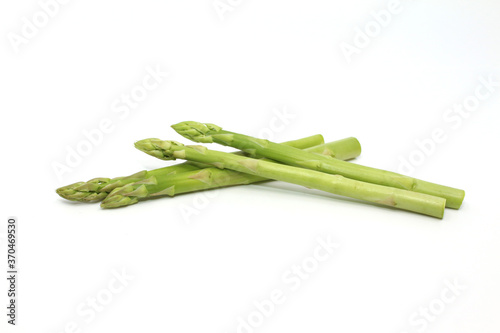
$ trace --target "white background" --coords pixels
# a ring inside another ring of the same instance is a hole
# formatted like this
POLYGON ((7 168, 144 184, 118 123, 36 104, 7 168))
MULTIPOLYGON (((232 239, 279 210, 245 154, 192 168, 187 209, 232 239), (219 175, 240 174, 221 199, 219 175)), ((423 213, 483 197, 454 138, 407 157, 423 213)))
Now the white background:
MULTIPOLYGON (((60 7, 43 28, 15 48, 11 41, 41 9, 37 0, 3 1, 0 7, 1 36, 0 58, 2 174, 0 247, 5 254, 6 217, 13 215, 19 217, 19 330, 26 332, 237 332, 240 316, 245 320, 257 310, 253 302, 268 299, 273 289, 285 291, 287 299, 256 327, 239 332, 498 332, 500 303, 500 230, 498 164, 500 86, 465 117, 446 110, 474 95, 483 78, 500 82, 500 5, 493 1, 401 1, 396 14, 350 57, 344 56, 341 45, 359 45, 359 29, 380 27, 370 13, 388 9, 389 1, 325 1, 246 0, 227 2, 232 9, 221 16, 210 1, 70 1, 60 7), (356 163, 397 171, 403 160, 413 159, 412 176, 467 190, 461 210, 447 210, 443 220, 358 202, 283 183, 254 185, 148 201, 123 209, 103 210, 97 205, 66 202, 55 194, 56 187, 96 177, 115 177, 166 165, 134 149, 134 141, 149 137, 186 141, 168 127, 182 120, 210 121, 227 129, 257 136, 272 129, 272 139, 280 142, 321 132, 328 141, 355 135, 364 149, 356 163), (299 265, 313 254, 318 238, 332 238, 341 244, 294 292, 282 277, 294 265, 299 265), (116 112, 116 101, 142 83, 148 67, 170 73, 168 77, 129 113, 116 112), (68 152, 86 140, 83 131, 95 130, 103 119, 110 119, 113 128, 69 171, 58 177, 53 164, 65 162, 68 152), (92 297, 105 294, 114 272, 124 270, 134 278, 92 320, 76 312, 92 297), (438 307, 448 279, 466 287, 430 321, 411 322, 419 308, 438 307), (428 141, 435 129, 442 129, 446 139, 429 145, 426 156, 415 142, 428 141), (198 214, 183 218, 181 208, 192 207, 198 214), (294 116, 278 121, 275 114, 286 112, 294 116)), ((1 279, 2 326, 5 321, 6 285, 1 279)))

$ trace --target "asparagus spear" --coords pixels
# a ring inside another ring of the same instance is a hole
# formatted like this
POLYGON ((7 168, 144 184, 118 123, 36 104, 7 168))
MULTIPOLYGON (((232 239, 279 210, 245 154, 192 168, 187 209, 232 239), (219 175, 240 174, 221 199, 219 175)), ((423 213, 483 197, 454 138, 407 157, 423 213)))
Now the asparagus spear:
MULTIPOLYGON (((56 193, 63 198, 71 201, 92 202, 101 201, 114 189, 120 187, 152 177, 161 176, 165 174, 173 175, 179 173, 201 169, 209 166, 198 163, 186 162, 181 164, 166 167, 149 171, 144 170, 129 176, 112 178, 95 178, 85 182, 79 182, 56 189, 56 193)), ((322 146, 318 146, 313 152, 318 152, 339 158, 348 159, 359 156, 361 149, 358 141, 354 138, 347 138, 342 140, 322 146)), ((286 142, 284 144, 302 149, 324 144, 323 136, 319 134, 300 139, 286 142)))
MULTIPOLYGON (((201 166, 201 169, 175 174, 177 175, 159 174, 148 179, 139 181, 115 188, 104 200, 101 204, 101 208, 115 208, 130 205, 136 203, 140 200, 163 195, 173 196, 177 194, 236 185, 241 185, 269 180, 263 177, 242 173, 236 171, 224 169, 219 169, 203 163, 195 162, 190 162, 201 166)), ((345 158, 352 158, 358 156, 361 150, 359 143, 356 138, 348 138, 309 148, 306 148, 307 151, 345 158)))
POLYGON ((200 169, 197 166, 190 163, 184 163, 148 171, 144 170, 125 177, 107 178, 95 178, 85 182, 79 182, 56 189, 56 193, 63 198, 72 201, 91 202, 102 201, 113 189, 120 187, 152 177, 163 175, 171 175, 200 169))
POLYGON ((173 196, 178 194, 229 186, 238 185, 242 185, 267 180, 266 178, 234 171, 218 169, 213 167, 210 167, 177 174, 173 176, 161 175, 158 177, 153 177, 114 189, 101 203, 101 208, 114 208, 121 207, 137 203, 140 200, 161 196, 173 196))
POLYGON ((262 156, 290 165, 344 176, 348 178, 370 183, 398 188, 445 198, 446 202, 446 207, 458 209, 461 205, 466 192, 462 190, 424 181, 392 172, 351 163, 339 160, 326 156, 316 155, 269 141, 227 131, 216 125, 188 121, 172 125, 173 129, 183 136, 193 141, 208 143, 214 142, 224 145, 234 147, 251 154, 251 156, 262 156))
POLYGON ((333 175, 320 172, 267 161, 210 150, 202 146, 186 146, 174 141, 164 141, 157 139, 145 139, 135 143, 136 148, 148 154, 163 160, 173 160, 178 158, 210 164, 220 169, 229 169, 262 177, 283 181, 340 195, 424 214, 439 218, 443 217, 446 200, 442 198, 420 193, 353 180, 339 175, 333 175))

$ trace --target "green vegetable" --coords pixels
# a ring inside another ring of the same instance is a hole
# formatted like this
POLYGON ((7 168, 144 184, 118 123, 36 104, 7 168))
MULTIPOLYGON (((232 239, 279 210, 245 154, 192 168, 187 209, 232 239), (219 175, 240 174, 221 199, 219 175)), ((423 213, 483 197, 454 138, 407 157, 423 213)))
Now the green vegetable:
MULTIPOLYGON (((187 162, 183 163, 149 171, 141 171, 132 175, 124 177, 108 178, 95 178, 85 182, 79 182, 56 189, 56 193, 63 198, 71 201, 92 202, 101 201, 114 189, 120 187, 147 179, 153 177, 162 177, 166 175, 172 176, 176 174, 191 171, 198 170, 208 166, 198 163, 187 162)), ((359 156, 361 149, 358 140, 354 138, 348 138, 322 145, 325 141, 321 135, 314 135, 312 136, 283 143, 300 149, 318 146, 311 152, 316 152, 343 159, 349 159, 359 156)), ((242 152, 237 153, 242 155, 242 152)))
POLYGON ((158 177, 153 177, 117 188, 110 193, 101 203, 101 208, 115 208, 134 204, 143 199, 161 196, 173 196, 178 194, 229 186, 238 185, 242 185, 267 180, 265 178, 229 170, 223 170, 212 167, 177 174, 173 176, 165 175, 161 175, 158 177))
MULTIPOLYGON (((270 180, 262 177, 225 169, 218 169, 206 164, 195 162, 190 163, 198 164, 204 168, 196 170, 180 173, 174 175, 166 174, 159 174, 143 180, 128 184, 122 187, 115 188, 104 200, 101 204, 101 208, 115 208, 133 204, 142 199, 166 195, 173 196, 178 194, 223 187, 253 183, 270 180)), ((308 151, 346 158, 352 158, 359 155, 361 149, 358 141, 354 138, 349 138, 305 149, 308 151)), ((291 144, 295 146, 301 146, 296 142, 289 142, 285 144, 291 144)))
MULTIPOLYGON (((202 146, 186 146, 174 141, 164 141, 157 139, 147 139, 136 142, 136 148, 160 159, 167 160, 184 159, 209 164, 220 169, 229 169, 261 177, 283 181, 340 195, 424 214, 439 218, 443 217, 446 200, 442 198, 420 193, 353 180, 339 175, 333 175, 315 171, 227 153, 210 150, 202 146)), ((317 157, 322 156, 313 153, 312 156, 317 157)))
POLYGON ((144 170, 129 176, 112 178, 95 178, 85 182, 79 182, 56 189, 56 193, 63 198, 71 201, 92 202, 101 201, 114 189, 152 177, 168 175, 174 176, 173 175, 194 170, 199 170, 199 167, 196 166, 189 163, 184 163, 148 171, 144 170))
POLYGON ((436 184, 391 172, 347 162, 325 156, 314 154, 273 142, 223 130, 220 126, 209 124, 204 124, 197 122, 187 121, 171 126, 181 135, 195 142, 209 143, 214 142, 239 149, 248 153, 252 156, 260 156, 272 159, 288 165, 339 175, 352 179, 426 194, 446 199, 446 207, 458 209, 461 205, 465 195, 463 190, 436 184))

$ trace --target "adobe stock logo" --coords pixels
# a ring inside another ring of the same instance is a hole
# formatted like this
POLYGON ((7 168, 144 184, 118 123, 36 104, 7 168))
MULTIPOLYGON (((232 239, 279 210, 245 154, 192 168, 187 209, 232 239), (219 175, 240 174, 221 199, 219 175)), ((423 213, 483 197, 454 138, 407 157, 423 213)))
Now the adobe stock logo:
POLYGON ((444 288, 442 288, 438 296, 432 299, 423 306, 421 306, 409 316, 408 321, 410 328, 399 333, 412 333, 414 332, 421 333, 427 330, 431 324, 437 321, 439 317, 443 315, 448 311, 452 304, 456 302, 458 298, 462 295, 463 291, 467 289, 467 286, 461 283, 456 278, 452 281, 447 279, 444 282, 444 288))
POLYGON ((46 27, 54 17, 58 15, 62 5, 69 3, 69 0, 40 0, 38 3, 40 9, 33 14, 30 19, 24 16, 21 18, 22 24, 20 31, 20 33, 10 32, 7 33, 7 37, 15 53, 19 53, 21 45, 26 45, 39 34, 40 30, 46 27))
POLYGON ((76 306, 75 312, 76 316, 62 325, 61 329, 56 332, 59 333, 83 333, 89 325, 102 316, 111 305, 128 289, 131 282, 134 281, 135 277, 127 272, 124 267, 120 270, 113 269, 111 272, 112 277, 108 281, 103 288, 101 288, 91 295, 87 297, 76 306))
POLYGON ((218 15, 220 20, 224 21, 227 13, 232 12, 242 4, 243 0, 216 0, 214 1, 213 1, 212 5, 214 9, 218 15))
POLYGON ((316 237, 317 244, 311 253, 298 262, 292 265, 282 273, 281 278, 284 287, 277 288, 273 289, 265 299, 259 300, 255 300, 253 303, 254 310, 244 316, 238 316, 237 321, 237 325, 233 332, 240 333, 253 333, 272 317, 275 312, 281 306, 290 298, 292 294, 298 292, 306 281, 316 274, 322 264, 330 259, 336 252, 341 245, 329 235, 325 237, 316 237))
POLYGON ((282 133, 297 117, 297 114, 289 110, 288 106, 284 105, 281 107, 276 107, 271 110, 273 115, 270 119, 267 127, 261 129, 258 133, 257 137, 260 138, 272 141, 274 141, 276 134, 282 133))
MULTIPOLYGON (((272 109, 271 114, 272 114, 266 127, 262 128, 258 131, 257 137, 269 140, 274 141, 276 135, 285 131, 292 122, 297 118, 297 114, 289 109, 285 104, 281 107, 276 107, 272 109)), ((200 215, 202 211, 208 208, 212 200, 218 197, 221 189, 211 189, 213 190, 197 192, 192 195, 191 204, 181 204, 178 206, 182 219, 185 224, 190 224, 194 218, 200 215)))
POLYGON ((147 65, 144 70, 146 72, 141 81, 133 86, 127 93, 123 93, 118 97, 113 100, 109 108, 113 114, 109 114, 98 120, 92 128, 82 130, 82 137, 75 145, 65 145, 66 153, 64 157, 58 160, 52 161, 51 166, 58 180, 62 181, 65 174, 73 172, 75 168, 81 165, 86 157, 90 155, 96 147, 100 146, 105 140, 106 136, 113 132, 118 124, 126 119, 131 115, 133 111, 139 108, 153 91, 157 89, 163 84, 169 73, 161 69, 160 64, 155 67, 147 65))
POLYGON ((490 74, 487 78, 483 76, 478 77, 479 83, 472 94, 464 98, 460 103, 456 103, 451 107, 445 110, 442 115, 443 125, 433 128, 429 137, 414 141, 416 148, 404 156, 399 154, 398 158, 399 162, 397 172, 411 176, 415 171, 417 167, 423 165, 435 152, 439 145, 447 141, 451 132, 459 130, 462 126, 465 120, 469 118, 479 109, 480 105, 492 97, 497 91, 500 86, 500 82, 495 79, 494 74, 490 74))
POLYGON ((352 57, 355 55, 359 55, 363 49, 367 48, 371 43, 373 39, 379 36, 384 28, 388 27, 392 21, 394 16, 400 14, 403 10, 400 0, 392 0, 387 4, 387 8, 377 11, 371 11, 370 14, 373 19, 367 22, 362 30, 358 25, 354 29, 355 33, 353 38, 352 43, 342 41, 339 46, 348 64, 352 62, 352 57))

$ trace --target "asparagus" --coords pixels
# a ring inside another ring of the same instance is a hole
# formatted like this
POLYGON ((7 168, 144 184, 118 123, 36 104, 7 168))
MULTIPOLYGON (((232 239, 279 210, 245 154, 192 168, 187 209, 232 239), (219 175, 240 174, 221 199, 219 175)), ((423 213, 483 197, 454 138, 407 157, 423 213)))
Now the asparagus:
POLYGON ((332 157, 333 158, 346 161, 353 159, 357 157, 361 154, 361 147, 359 141, 353 137, 347 138, 335 141, 333 145, 330 143, 325 144, 316 146, 311 148, 305 149, 306 151, 332 157))
POLYGON ((462 204, 465 194, 463 190, 436 184, 392 172, 355 164, 328 157, 310 153, 265 140, 227 131, 216 125, 189 121, 173 125, 172 128, 184 137, 196 142, 210 143, 214 142, 239 149, 248 153, 252 156, 263 156, 285 164, 332 174, 337 174, 352 179, 421 193, 444 198, 446 199, 446 207, 458 209, 462 204))
MULTIPOLYGON (((180 164, 166 167, 149 171, 144 170, 129 176, 112 178, 95 178, 85 182, 79 182, 56 189, 56 193, 63 198, 71 201, 92 202, 102 201, 113 189, 153 177, 161 176, 165 174, 173 175, 179 173, 201 169, 209 166, 198 163, 187 162, 180 164)), ((300 139, 286 142, 284 144, 302 149, 317 146, 312 152, 316 152, 343 159, 350 159, 359 156, 361 150, 359 142, 354 138, 348 138, 330 143, 322 146, 324 142, 323 136, 319 134, 300 139)))
POLYGON ((242 173, 229 170, 223 170, 211 167, 178 174, 173 176, 161 175, 158 177, 153 177, 117 188, 110 193, 101 203, 101 208, 115 208, 135 204, 140 200, 162 196, 173 196, 178 194, 229 186, 242 185, 267 180, 266 178, 242 173))
POLYGON ((85 182, 79 182, 56 189, 56 193, 63 198, 71 201, 92 202, 101 201, 114 189, 152 177, 163 175, 172 175, 195 170, 199 170, 199 167, 190 163, 183 163, 176 165, 170 166, 149 171, 144 170, 128 176, 112 178, 95 178, 85 182))
POLYGON ((209 164, 221 169, 228 169, 275 180, 283 181, 340 195, 424 214, 439 218, 443 217, 446 200, 442 198, 420 193, 353 180, 339 175, 333 175, 325 173, 267 161, 210 150, 203 146, 186 146, 174 141, 164 141, 157 139, 145 139, 135 143, 136 148, 152 156, 165 160, 184 159, 209 164))
MULTIPOLYGON (((173 175, 179 173, 196 170, 209 167, 200 163, 186 162, 162 168, 149 171, 144 170, 129 176, 112 178, 94 178, 85 182, 79 182, 61 187, 56 190, 56 193, 63 198, 71 201, 92 202, 101 201, 114 189, 152 177, 161 176, 165 174, 169 174, 173 175)), ((345 160, 357 157, 361 152, 361 146, 356 138, 348 138, 321 145, 324 141, 322 135, 318 134, 304 138, 283 143, 283 144, 302 149, 314 146, 317 147, 309 151, 319 153, 345 160)), ((241 151, 234 154, 243 154, 241 151)))
MULTIPOLYGON (((203 163, 195 162, 189 162, 197 165, 201 165, 202 169, 185 172, 174 175, 162 174, 116 188, 107 196, 101 204, 101 208, 115 208, 134 204, 141 200, 148 198, 167 195, 172 196, 183 193, 191 192, 208 189, 247 184, 269 180, 263 177, 242 173, 236 171, 224 169, 219 169, 203 163)), ((348 138, 305 149, 311 152, 325 154, 329 156, 335 156, 348 159, 358 156, 361 150, 359 143, 356 138, 348 138)))

